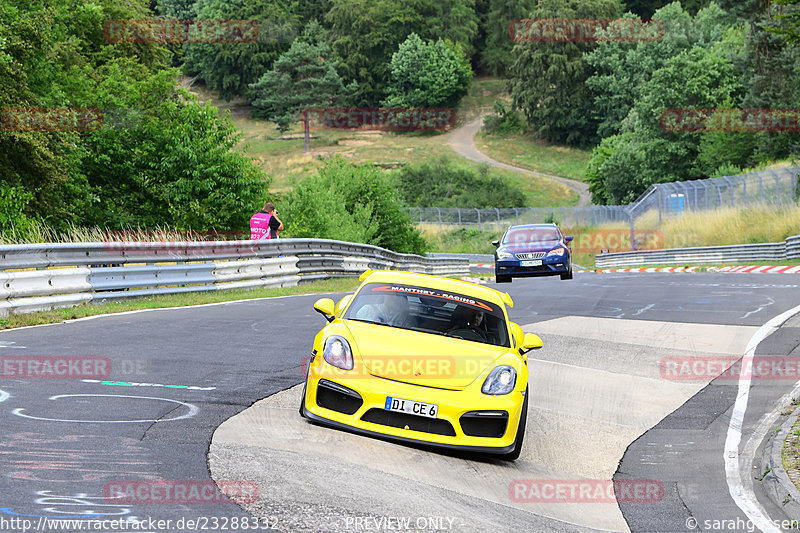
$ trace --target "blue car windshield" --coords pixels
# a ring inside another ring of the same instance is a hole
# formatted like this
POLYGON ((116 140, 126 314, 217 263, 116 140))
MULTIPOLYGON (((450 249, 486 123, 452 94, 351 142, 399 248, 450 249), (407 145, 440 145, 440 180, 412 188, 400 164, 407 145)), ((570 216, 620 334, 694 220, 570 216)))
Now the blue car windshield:
POLYGON ((438 289, 386 283, 371 283, 364 286, 356 295, 343 318, 347 319, 385 325, 392 327, 451 337, 498 346, 509 347, 509 336, 505 316, 501 308, 496 304, 476 298, 438 289))
POLYGON ((561 236, 557 228, 516 228, 508 231, 503 241, 504 244, 520 245, 533 244, 531 245, 542 244, 551 244, 556 241, 560 240, 561 236))

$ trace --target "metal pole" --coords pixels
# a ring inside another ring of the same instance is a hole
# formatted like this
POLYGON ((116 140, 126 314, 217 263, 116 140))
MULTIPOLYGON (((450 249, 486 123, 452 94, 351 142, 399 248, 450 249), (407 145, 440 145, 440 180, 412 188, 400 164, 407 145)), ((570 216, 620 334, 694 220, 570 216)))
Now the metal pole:
POLYGON ((462 220, 460 208, 456 208, 458 213, 458 221, 459 229, 461 228, 462 224, 462 220))
POLYGON ((659 230, 661 230, 662 226, 662 221, 663 199, 663 189, 662 187, 658 187, 658 206, 659 204, 658 213, 658 217, 659 230))
POLYGON ((728 184, 730 192, 731 200, 731 208, 735 207, 734 196, 733 186, 731 180, 730 182, 730 177, 725 176, 727 177, 722 177, 728 184))
POLYGON ((745 208, 747 205, 747 183, 745 178, 743 174, 738 176, 740 178, 743 184, 743 204, 745 208))
POLYGON ((518 210, 517 208, 513 208, 513 209, 515 213, 515 225, 518 225, 519 223, 519 217, 518 210))
POLYGON ((634 220, 633 213, 628 212, 628 216, 629 214, 630 224, 630 250, 633 251, 635 250, 635 239, 634 220))
POLYGON ((438 217, 440 228, 443 226, 442 218, 441 213, 441 209, 437 207, 438 217))
POLYGON ((779 209, 780 204, 779 187, 779 176, 774 171, 770 170, 769 172, 773 174, 775 176, 776 186, 776 209, 779 209))
POLYGON ((476 210, 478 219, 478 227, 479 231, 482 231, 481 219, 480 215, 480 211, 477 207, 475 210, 476 210))

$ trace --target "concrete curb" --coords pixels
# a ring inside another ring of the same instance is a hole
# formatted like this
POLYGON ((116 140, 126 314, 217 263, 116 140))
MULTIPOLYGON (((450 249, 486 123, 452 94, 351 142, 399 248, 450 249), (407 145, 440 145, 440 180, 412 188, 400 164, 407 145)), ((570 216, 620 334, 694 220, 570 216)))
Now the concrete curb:
POLYGON ((770 468, 770 472, 761 480, 764 492, 791 517, 800 516, 800 491, 789 478, 782 461, 782 451, 784 444, 800 414, 800 408, 795 408, 795 410, 781 426, 780 430, 768 441, 764 449, 762 461, 764 469, 770 468))

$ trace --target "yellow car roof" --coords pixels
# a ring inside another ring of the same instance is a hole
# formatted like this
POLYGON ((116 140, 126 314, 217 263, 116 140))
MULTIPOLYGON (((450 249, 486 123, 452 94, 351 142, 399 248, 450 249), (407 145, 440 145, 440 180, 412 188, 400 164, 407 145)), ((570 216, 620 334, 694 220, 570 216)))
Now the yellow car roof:
POLYGON ((358 279, 363 282, 382 282, 401 283, 416 286, 446 290, 481 299, 498 304, 513 307, 513 300, 509 294, 488 287, 460 280, 424 274, 386 270, 366 270, 358 279))

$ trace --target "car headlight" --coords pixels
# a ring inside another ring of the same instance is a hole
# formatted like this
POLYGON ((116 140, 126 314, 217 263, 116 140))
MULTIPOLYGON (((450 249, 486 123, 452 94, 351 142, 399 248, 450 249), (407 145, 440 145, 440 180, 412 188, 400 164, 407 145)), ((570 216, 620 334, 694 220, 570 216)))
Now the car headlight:
POLYGON ((482 387, 482 393, 489 395, 503 395, 512 392, 515 386, 516 380, 516 372, 514 368, 508 365, 502 365, 495 368, 487 377, 482 387))
POLYGON ((566 252, 565 248, 561 247, 549 251, 547 255, 547 256, 564 255, 566 252))
POLYGON ((496 252, 497 256, 497 259, 500 260, 512 259, 515 258, 514 254, 508 252, 502 251, 498 251, 496 252))
POLYGON ((352 370, 354 366, 352 352, 347 340, 340 336, 334 335, 326 340, 323 352, 323 356, 326 362, 338 368, 345 370, 352 370))

